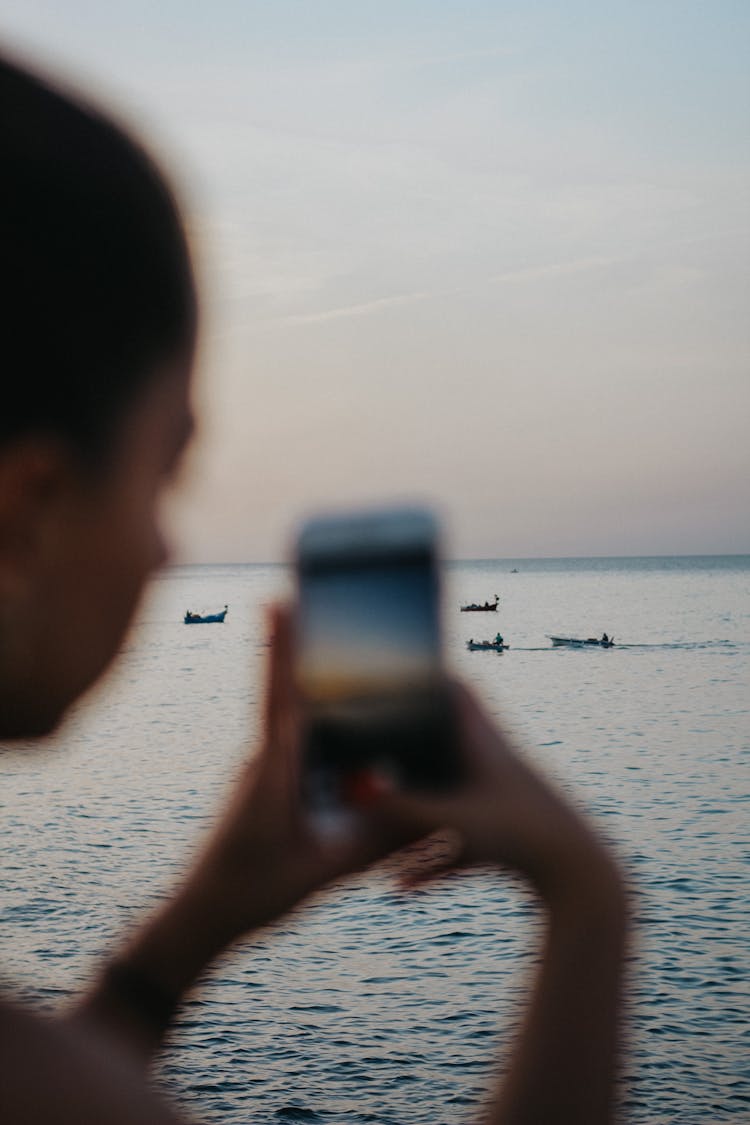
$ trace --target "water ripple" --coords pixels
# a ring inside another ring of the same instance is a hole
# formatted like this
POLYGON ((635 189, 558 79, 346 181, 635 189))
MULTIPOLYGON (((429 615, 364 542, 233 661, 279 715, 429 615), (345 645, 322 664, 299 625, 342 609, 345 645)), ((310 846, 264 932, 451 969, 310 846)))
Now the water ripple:
MULTIPOLYGON (((621 854, 632 890, 636 929, 629 959, 629 1045, 622 1085, 623 1120, 654 1125, 737 1125, 750 1119, 748 899, 750 718, 747 703, 750 662, 747 570, 607 566, 521 568, 506 589, 504 563, 451 566, 446 587, 446 630, 450 660, 505 721, 532 761, 589 811, 621 854), (465 650, 458 605, 483 589, 503 591, 503 631, 513 645, 501 660, 477 660, 465 650), (625 643, 610 652, 558 652, 542 641, 565 622, 615 632, 625 643)), ((538 952, 541 918, 532 898, 513 883, 481 870, 407 895, 395 891, 392 866, 356 878, 220 962, 181 1012, 157 1079, 190 1113, 218 1125, 314 1122, 337 1125, 434 1125, 475 1120, 498 1056, 513 1038, 538 952)), ((2 759, 3 854, 0 894, 4 973, 46 1011, 59 1006, 95 974, 102 949, 162 899, 207 828, 254 731, 266 645, 263 607, 286 585, 284 571, 273 566, 177 569, 158 583, 104 697, 85 703, 56 741, 60 754, 31 755, 23 747, 2 759), (196 638, 180 624, 185 605, 231 605, 226 626, 196 638)))

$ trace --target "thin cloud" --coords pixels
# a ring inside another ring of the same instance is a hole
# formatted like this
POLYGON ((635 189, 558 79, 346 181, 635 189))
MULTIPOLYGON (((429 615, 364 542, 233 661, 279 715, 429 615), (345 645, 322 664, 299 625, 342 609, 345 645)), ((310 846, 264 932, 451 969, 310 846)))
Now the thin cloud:
POLYGON ((397 307, 434 298, 439 294, 424 291, 383 297, 369 301, 330 309, 312 313, 295 314, 284 317, 274 323, 295 324, 308 324, 321 323, 355 317, 371 315, 389 307, 397 307))
POLYGON ((528 267, 492 276, 488 279, 490 284, 509 284, 531 282, 584 273, 624 262, 626 258, 622 256, 601 256, 574 260, 566 262, 552 263, 536 267, 528 267))

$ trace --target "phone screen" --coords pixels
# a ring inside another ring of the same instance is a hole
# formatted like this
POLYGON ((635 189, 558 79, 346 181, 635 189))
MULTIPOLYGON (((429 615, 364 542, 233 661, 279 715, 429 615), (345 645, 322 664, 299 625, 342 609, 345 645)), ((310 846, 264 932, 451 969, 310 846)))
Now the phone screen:
POLYGON ((438 574, 432 539, 416 536, 414 542, 388 543, 388 534, 374 535, 371 543, 362 534, 349 544, 340 536, 338 549, 301 552, 298 560, 297 677, 306 712, 305 785, 311 803, 326 806, 345 802, 352 783, 365 770, 375 769, 401 786, 436 787, 455 779, 453 743, 441 668, 438 574))
POLYGON ((311 568, 305 576, 299 607, 299 682, 304 696, 315 705, 407 693, 427 686, 439 671, 439 634, 435 582, 428 558, 409 558, 393 563, 375 561, 356 564, 311 568))

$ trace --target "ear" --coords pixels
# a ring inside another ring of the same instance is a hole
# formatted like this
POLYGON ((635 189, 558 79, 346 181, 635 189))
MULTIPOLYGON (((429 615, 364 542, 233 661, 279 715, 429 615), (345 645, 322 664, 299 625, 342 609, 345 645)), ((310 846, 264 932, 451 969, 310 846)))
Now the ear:
POLYGON ((72 455, 61 442, 41 437, 30 437, 12 443, 0 450, 0 595, 6 596, 26 587, 54 549, 76 474, 72 455))

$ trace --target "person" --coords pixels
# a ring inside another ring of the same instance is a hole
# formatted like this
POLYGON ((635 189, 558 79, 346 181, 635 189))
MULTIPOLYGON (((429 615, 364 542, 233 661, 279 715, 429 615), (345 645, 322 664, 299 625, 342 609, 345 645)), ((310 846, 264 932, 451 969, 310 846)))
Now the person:
POLYGON ((502 635, 498 632, 496 635, 495 640, 495 644, 499 646, 500 646, 504 643, 502 635))
MULTIPOLYGON (((2 229, 4 400, 0 423, 0 738, 29 740, 47 735, 114 658, 148 577, 168 556, 156 514, 161 491, 175 475, 194 424, 189 392, 199 314, 190 256, 177 204, 153 162, 137 143, 96 110, 9 61, 0 60, 0 225, 2 229)), ((210 963, 239 939, 266 926, 332 882, 439 828, 453 829, 462 843, 450 864, 455 870, 479 863, 517 872, 535 889, 548 914, 547 932, 538 975, 508 1069, 491 1094, 487 1120, 505 1125, 550 1121, 586 1125, 611 1119, 626 913, 618 867, 587 823, 522 760, 465 687, 452 685, 466 779, 455 792, 436 795, 397 792, 376 777, 359 807, 360 831, 335 841, 316 837, 299 803, 301 721, 292 672, 293 646, 290 612, 280 605, 272 612, 269 679, 262 736, 202 851, 174 894, 118 947, 88 992, 55 1018, 45 1018, 7 998, 0 1003, 0 1116, 7 1125, 174 1125, 182 1119, 148 1084, 148 1068, 184 998, 210 963)))

